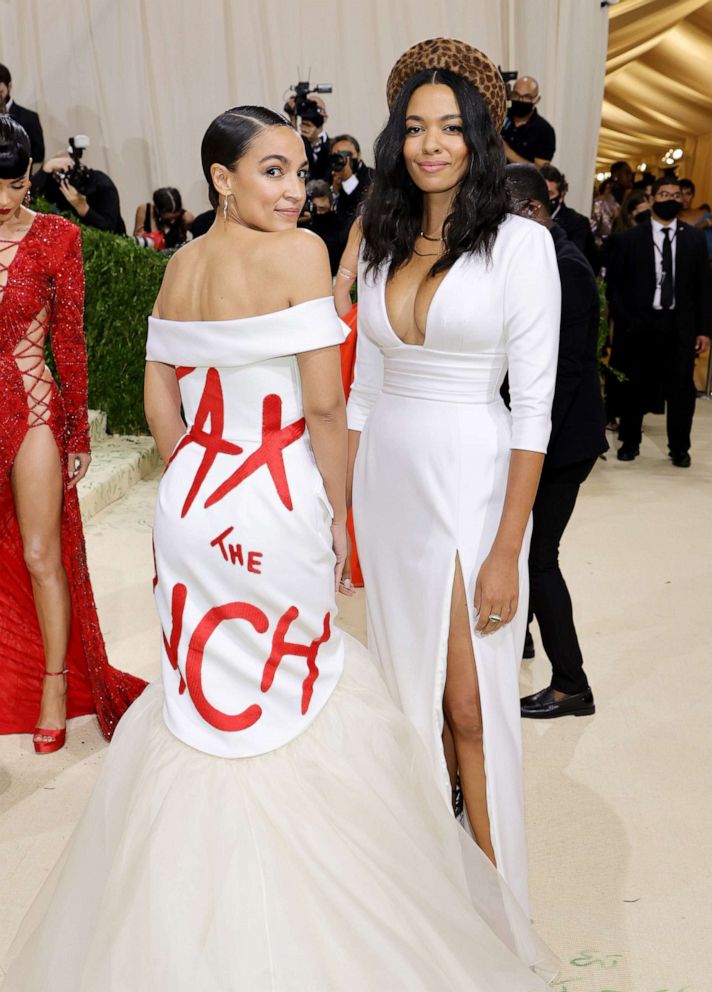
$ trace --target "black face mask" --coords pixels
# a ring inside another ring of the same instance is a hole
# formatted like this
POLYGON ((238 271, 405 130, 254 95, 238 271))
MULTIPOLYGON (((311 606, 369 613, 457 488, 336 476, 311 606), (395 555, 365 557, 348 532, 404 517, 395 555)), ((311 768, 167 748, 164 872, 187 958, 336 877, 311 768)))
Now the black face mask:
POLYGON ((638 212, 633 218, 636 224, 642 224, 647 222, 651 219, 652 213, 651 209, 647 209, 638 212))
POLYGON ((671 221, 676 218, 683 208, 682 202, 674 200, 667 200, 663 201, 655 201, 653 207, 656 214, 662 221, 671 221))
POLYGON ((513 99, 511 102, 510 111, 511 117, 523 118, 529 116, 534 109, 534 105, 529 102, 513 99))
POLYGON ((550 198, 549 203, 550 209, 552 216, 556 212, 559 207, 561 202, 560 197, 556 197, 554 198, 550 198))

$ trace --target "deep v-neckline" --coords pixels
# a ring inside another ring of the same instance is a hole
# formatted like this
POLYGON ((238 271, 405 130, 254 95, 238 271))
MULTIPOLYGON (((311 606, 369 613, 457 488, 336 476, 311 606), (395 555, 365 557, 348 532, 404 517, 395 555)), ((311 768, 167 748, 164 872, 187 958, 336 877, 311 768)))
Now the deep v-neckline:
POLYGON ((33 231, 38 214, 35 214, 29 227, 21 239, 4 239, 0 238, 0 245, 8 246, 13 244, 17 244, 17 249, 9 264, 5 265, 1 263, 1 256, 0 259, 0 267, 6 272, 7 276, 6 282, 0 286, 0 307, 3 303, 10 285, 10 278, 13 267, 21 253, 22 246, 33 231))
POLYGON ((398 341, 401 346, 409 348, 427 348, 430 318, 438 296, 443 286, 447 281, 450 275, 464 256, 460 256, 447 271, 438 285, 435 290, 429 304, 424 326, 423 340, 422 344, 410 344, 404 340, 395 330, 389 316, 386 298, 386 289, 388 277, 381 280, 381 296, 382 308, 386 326, 391 335, 398 341))

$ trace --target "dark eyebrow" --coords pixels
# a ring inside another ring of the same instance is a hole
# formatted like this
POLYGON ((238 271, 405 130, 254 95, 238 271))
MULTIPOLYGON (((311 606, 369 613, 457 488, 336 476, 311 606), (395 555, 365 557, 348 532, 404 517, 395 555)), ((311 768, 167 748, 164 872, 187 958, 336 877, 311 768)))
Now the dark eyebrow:
MULTIPOLYGON (((258 164, 262 164, 272 159, 276 159, 281 163, 285 165, 289 165, 289 159, 282 155, 274 153, 266 156, 261 159, 258 164)), ((308 167, 308 161, 305 159, 301 164, 299 168, 300 170, 308 167)))
MULTIPOLYGON (((443 121, 455 119, 462 119, 462 114, 446 114, 437 119, 443 121)), ((417 115, 408 115, 406 120, 412 120, 421 122, 425 119, 417 115)))

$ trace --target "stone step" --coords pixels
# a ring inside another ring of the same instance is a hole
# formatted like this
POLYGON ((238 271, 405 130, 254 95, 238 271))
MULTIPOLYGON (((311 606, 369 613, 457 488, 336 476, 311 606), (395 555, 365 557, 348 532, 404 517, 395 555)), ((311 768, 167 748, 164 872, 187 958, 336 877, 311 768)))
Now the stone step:
POLYGON ((90 440, 92 448, 106 440, 107 436, 107 416, 103 411, 97 410, 88 410, 90 440))
POLYGON ((126 493, 140 480, 145 479, 157 471, 161 462, 154 440, 149 436, 104 435, 100 441, 93 443, 92 462, 86 477, 79 485, 79 494, 82 517, 85 522, 126 493))

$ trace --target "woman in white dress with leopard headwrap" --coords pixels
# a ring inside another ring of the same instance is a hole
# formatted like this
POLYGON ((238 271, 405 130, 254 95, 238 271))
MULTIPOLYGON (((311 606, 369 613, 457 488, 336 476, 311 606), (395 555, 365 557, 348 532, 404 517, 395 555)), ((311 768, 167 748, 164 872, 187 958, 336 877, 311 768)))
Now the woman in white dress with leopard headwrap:
POLYGON ((528 220, 507 214, 503 148, 498 134, 505 105, 504 82, 490 59, 461 41, 437 39, 414 46, 397 61, 388 82, 390 117, 376 144, 375 178, 362 219, 363 240, 359 273, 359 330, 355 378, 348 404, 356 534, 367 599, 369 648, 378 656, 392 694, 422 735, 448 803, 459 774, 469 824, 480 847, 498 867, 526 911, 528 905, 518 675, 526 623, 529 520, 548 440, 557 360, 560 286, 553 244, 549 232, 528 220), (508 371, 511 416, 499 393, 508 371))

